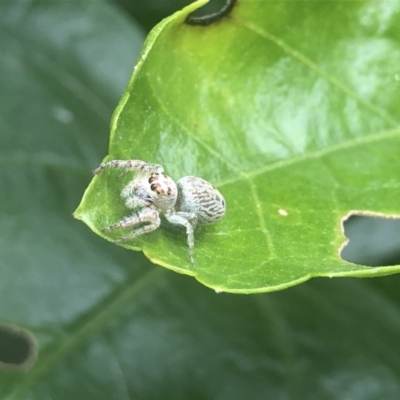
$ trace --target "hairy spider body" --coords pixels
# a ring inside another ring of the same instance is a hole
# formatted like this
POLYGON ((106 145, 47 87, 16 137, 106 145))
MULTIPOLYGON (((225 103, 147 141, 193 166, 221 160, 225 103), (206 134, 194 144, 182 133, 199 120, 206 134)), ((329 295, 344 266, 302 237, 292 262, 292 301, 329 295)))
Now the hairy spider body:
POLYGON ((212 184, 198 177, 191 176, 187 176, 182 178, 177 182, 178 194, 176 209, 180 212, 195 213, 197 221, 201 224, 211 224, 216 222, 224 216, 226 208, 224 199, 218 190, 213 187, 212 184))
POLYGON ((160 213, 164 215, 170 223, 183 226, 186 230, 190 261, 194 264, 194 230, 197 224, 209 224, 217 222, 225 215, 226 203, 221 193, 208 182, 199 177, 189 176, 183 177, 176 184, 172 178, 165 174, 162 165, 149 163, 139 160, 112 160, 101 164, 93 173, 98 174, 108 168, 122 169, 124 173, 135 172, 135 177, 122 189, 121 194, 127 208, 134 210, 134 214, 121 220, 103 230, 107 231, 132 227, 132 231, 116 240, 116 243, 122 242, 155 230, 161 225, 160 213))

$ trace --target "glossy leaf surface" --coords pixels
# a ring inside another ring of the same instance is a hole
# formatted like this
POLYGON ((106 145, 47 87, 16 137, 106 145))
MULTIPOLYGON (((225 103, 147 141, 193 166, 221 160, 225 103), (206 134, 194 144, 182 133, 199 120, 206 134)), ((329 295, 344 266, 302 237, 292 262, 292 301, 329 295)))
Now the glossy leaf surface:
MULTIPOLYGON (((342 233, 342 219, 353 211, 394 215, 399 211, 395 199, 400 198, 399 172, 400 118, 400 46, 399 3, 368 1, 301 2, 286 1, 268 2, 243 0, 237 3, 230 14, 209 26, 192 26, 184 22, 188 14, 202 3, 190 6, 159 24, 148 37, 140 60, 112 120, 109 159, 139 159, 162 164, 169 175, 177 179, 185 175, 201 176, 216 185, 226 198, 228 211, 224 220, 213 226, 201 228, 196 234, 195 265, 190 265, 184 230, 172 229, 165 223, 157 231, 124 244, 126 248, 141 249, 154 262, 179 272, 195 276, 199 281, 219 291, 251 293, 281 289, 315 276, 375 276, 399 272, 398 266, 376 269, 343 261, 338 254, 346 239, 342 233)), ((120 231, 104 234, 100 230, 129 214, 118 194, 131 175, 120 179, 116 170, 94 178, 76 215, 109 241, 123 235, 120 231)))

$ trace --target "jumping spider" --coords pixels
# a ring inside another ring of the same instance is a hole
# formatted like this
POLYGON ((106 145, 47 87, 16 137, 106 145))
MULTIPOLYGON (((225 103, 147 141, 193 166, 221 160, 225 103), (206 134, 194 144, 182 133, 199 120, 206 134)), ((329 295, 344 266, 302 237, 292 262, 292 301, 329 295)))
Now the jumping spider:
POLYGON ((133 227, 132 232, 116 240, 116 244, 155 230, 161 225, 160 214, 163 214, 170 223, 186 227, 187 241, 189 248, 190 261, 194 264, 194 230, 197 224, 211 224, 218 221, 225 215, 226 204, 222 194, 208 182, 199 177, 189 176, 183 177, 175 183, 173 179, 165 174, 162 166, 158 164, 147 163, 140 160, 111 160, 100 165, 93 173, 98 174, 108 168, 122 169, 124 173, 132 171, 136 173, 135 177, 122 189, 121 196, 125 201, 126 207, 135 211, 133 215, 129 216, 102 230, 108 231, 133 227))

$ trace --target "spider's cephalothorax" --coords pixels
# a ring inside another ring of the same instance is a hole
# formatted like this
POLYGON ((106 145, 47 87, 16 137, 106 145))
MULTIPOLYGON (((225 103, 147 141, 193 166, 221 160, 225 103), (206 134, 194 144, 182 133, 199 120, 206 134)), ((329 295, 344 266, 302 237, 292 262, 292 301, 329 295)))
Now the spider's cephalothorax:
POLYGON ((194 263, 194 237, 193 233, 197 223, 204 224, 210 224, 218 221, 225 215, 226 204, 222 194, 208 182, 200 178, 192 176, 183 177, 177 183, 170 177, 165 174, 162 165, 147 163, 140 160, 111 160, 100 165, 93 173, 98 174, 106 168, 117 168, 127 172, 132 171, 136 173, 134 178, 123 188, 121 195, 127 207, 136 210, 134 214, 104 229, 104 231, 133 227, 130 233, 116 240, 116 242, 122 242, 152 231, 158 228, 161 222, 159 214, 162 213, 170 223, 183 226, 186 230, 191 263, 194 263))

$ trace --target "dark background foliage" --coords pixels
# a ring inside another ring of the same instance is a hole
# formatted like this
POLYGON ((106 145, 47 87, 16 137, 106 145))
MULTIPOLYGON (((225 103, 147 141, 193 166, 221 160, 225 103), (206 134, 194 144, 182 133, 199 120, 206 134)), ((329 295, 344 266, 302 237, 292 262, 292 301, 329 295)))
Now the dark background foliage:
MULTIPOLYGON (((158 0, 108 3, 97 1, 70 2, 17 0, 0 3, 0 255, 1 263, 0 296, 0 362, 0 399, 134 399, 211 399, 398 399, 400 392, 400 360, 398 338, 400 327, 399 276, 375 279, 315 280, 279 293, 251 296, 216 294, 188 277, 178 275, 153 265, 140 254, 121 249, 97 237, 71 215, 91 177, 90 172, 107 153, 109 120, 128 79, 146 33, 156 22, 182 6, 183 2, 158 0), (35 358, 35 341, 39 346, 39 357, 35 358), (25 353, 26 363, 21 362, 21 347, 25 353)), ((399 225, 358 218, 347 228, 354 241, 347 258, 362 263, 368 260, 371 265, 388 264, 398 261, 399 225)))

